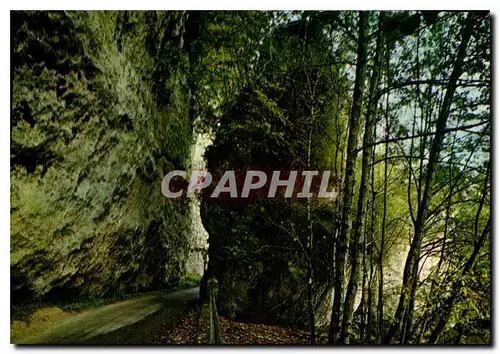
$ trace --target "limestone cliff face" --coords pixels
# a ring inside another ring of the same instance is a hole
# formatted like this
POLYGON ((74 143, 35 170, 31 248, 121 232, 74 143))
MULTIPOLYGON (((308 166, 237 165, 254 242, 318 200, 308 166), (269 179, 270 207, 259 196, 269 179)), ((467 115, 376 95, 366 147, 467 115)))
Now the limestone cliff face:
MULTIPOLYGON (((191 201, 191 236, 189 237, 190 243, 189 245, 190 253, 186 266, 187 272, 202 276, 208 264, 208 238, 209 236, 203 225, 200 213, 200 199, 194 197, 191 201)), ((211 140, 207 134, 195 134, 195 142, 192 147, 192 171, 200 171, 206 168, 203 155, 207 146, 211 143, 211 140)))
POLYGON ((186 77, 189 62, 185 47, 185 14, 178 12, 12 12, 12 93, 11 140, 11 289, 14 301, 27 297, 55 294, 101 294, 117 291, 131 291, 160 287, 184 273, 186 260, 189 255, 190 209, 189 201, 169 200, 161 194, 161 180, 169 169, 185 169, 189 164, 192 135, 192 124, 189 111, 190 92, 186 77))

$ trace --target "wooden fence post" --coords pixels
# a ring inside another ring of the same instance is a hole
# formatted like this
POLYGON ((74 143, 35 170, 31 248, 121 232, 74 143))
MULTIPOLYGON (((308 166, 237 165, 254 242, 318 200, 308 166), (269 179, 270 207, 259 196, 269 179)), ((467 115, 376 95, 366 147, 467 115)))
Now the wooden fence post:
POLYGON ((217 310, 216 300, 218 293, 218 282, 215 277, 211 277, 207 282, 209 295, 209 305, 210 327, 210 335, 209 344, 222 344, 222 338, 220 329, 220 325, 217 310))

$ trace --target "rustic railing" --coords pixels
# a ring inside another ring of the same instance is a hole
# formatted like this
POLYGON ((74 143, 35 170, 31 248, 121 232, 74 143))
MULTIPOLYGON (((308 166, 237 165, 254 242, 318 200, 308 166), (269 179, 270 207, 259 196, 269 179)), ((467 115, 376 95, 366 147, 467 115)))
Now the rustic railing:
POLYGON ((213 277, 208 280, 207 285, 209 297, 209 313, 210 331, 209 344, 223 344, 223 342, 220 328, 220 324, 217 311, 216 299, 218 294, 218 283, 217 278, 213 277))

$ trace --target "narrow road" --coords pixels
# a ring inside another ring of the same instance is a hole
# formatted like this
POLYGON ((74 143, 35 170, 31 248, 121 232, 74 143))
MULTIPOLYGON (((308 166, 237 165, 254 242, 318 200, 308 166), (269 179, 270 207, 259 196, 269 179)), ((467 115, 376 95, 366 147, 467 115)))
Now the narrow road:
POLYGON ((184 311, 187 307, 195 303, 199 298, 199 288, 186 289, 167 294, 150 295, 97 308, 68 318, 55 326, 44 331, 39 336, 26 338, 21 344, 144 344, 143 338, 146 334, 150 335, 152 331, 159 331, 163 324, 175 321, 184 311))

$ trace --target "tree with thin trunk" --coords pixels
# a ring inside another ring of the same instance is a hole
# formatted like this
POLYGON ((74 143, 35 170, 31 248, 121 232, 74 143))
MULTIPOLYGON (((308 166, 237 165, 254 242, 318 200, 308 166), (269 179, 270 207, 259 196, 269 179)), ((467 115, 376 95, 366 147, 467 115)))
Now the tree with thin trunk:
MULTIPOLYGON (((440 336, 446 327, 450 318, 453 308, 457 298, 460 293, 461 284, 461 280, 468 274, 475 264, 477 258, 481 249, 485 243, 491 231, 491 214, 480 236, 478 235, 479 225, 479 218, 483 209, 488 191, 489 182, 487 177, 484 184, 480 201, 476 215, 474 229, 475 231, 474 248, 463 268, 460 277, 453 281, 452 290, 441 309, 441 315, 436 325, 429 338, 428 343, 433 344, 437 342, 440 336)), ((487 176, 490 176, 491 162, 491 157, 488 166, 488 171, 487 176)))
POLYGON ((427 215, 427 210, 430 198, 429 192, 441 149, 441 145, 443 140, 443 131, 446 127, 450 109, 456 88, 456 84, 462 73, 464 60, 468 43, 471 38, 475 14, 471 11, 467 16, 465 23, 462 30, 461 41, 458 50, 457 56, 442 105, 436 123, 436 131, 431 148, 424 181, 425 184, 422 197, 418 204, 417 214, 415 219, 413 239, 407 257, 404 268, 402 285, 398 305, 393 323, 385 339, 385 343, 390 343, 395 335, 405 326, 404 320, 409 318, 413 310, 410 304, 410 300, 415 294, 417 282, 420 256, 424 227, 427 215))
POLYGON ((338 343, 341 326, 342 314, 341 310, 342 306, 344 289, 345 269, 345 262, 347 250, 349 243, 350 217, 353 192, 355 181, 355 166, 357 154, 356 146, 357 144, 359 120, 361 114, 365 76, 367 49, 367 34, 366 13, 360 10, 359 17, 358 44, 356 74, 352 106, 350 114, 346 164, 344 185, 343 192, 343 204, 341 228, 336 247, 335 258, 334 298, 329 333, 329 343, 338 343))
POLYGON ((372 73, 370 83, 370 89, 363 142, 363 146, 369 146, 363 150, 362 159, 362 165, 356 218, 353 229, 353 235, 351 243, 351 272, 344 303, 342 331, 340 337, 340 343, 348 343, 349 339, 349 333, 352 323, 354 302, 359 284, 361 253, 360 251, 364 242, 363 225, 365 218, 366 206, 368 195, 368 187, 371 169, 370 166, 373 147, 371 145, 373 138, 373 127, 375 123, 375 117, 377 105, 377 92, 381 70, 382 54, 384 47, 384 38, 382 28, 382 24, 384 20, 384 13, 381 12, 379 18, 379 30, 377 35, 376 48, 372 73))

